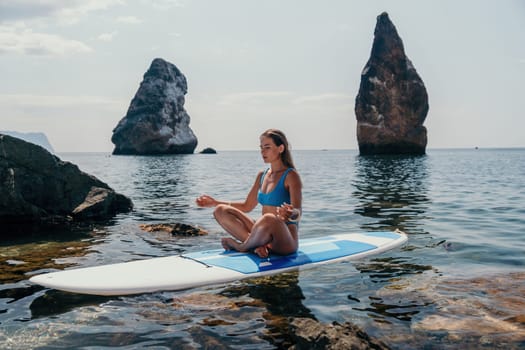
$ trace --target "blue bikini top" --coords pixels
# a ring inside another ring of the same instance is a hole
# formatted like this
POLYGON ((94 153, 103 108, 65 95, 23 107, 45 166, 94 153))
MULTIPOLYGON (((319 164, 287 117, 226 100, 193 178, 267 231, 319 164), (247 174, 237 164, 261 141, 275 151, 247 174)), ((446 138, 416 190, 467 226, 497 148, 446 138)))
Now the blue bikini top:
POLYGON ((264 178, 269 169, 266 169, 262 175, 260 180, 260 184, 257 198, 259 203, 262 205, 271 206, 280 206, 284 203, 290 204, 290 193, 286 189, 284 185, 285 179, 289 171, 294 169, 289 167, 283 174, 280 179, 278 183, 273 190, 267 193, 263 193, 261 189, 264 178))

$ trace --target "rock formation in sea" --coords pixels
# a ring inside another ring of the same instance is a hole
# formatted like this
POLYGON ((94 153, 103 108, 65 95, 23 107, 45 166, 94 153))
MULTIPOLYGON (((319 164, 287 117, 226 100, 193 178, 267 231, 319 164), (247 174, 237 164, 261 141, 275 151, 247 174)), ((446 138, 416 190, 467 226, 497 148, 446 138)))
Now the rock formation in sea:
POLYGON ((51 153, 55 153, 55 152, 49 141, 47 137, 44 133, 40 132, 30 132, 26 133, 14 131, 0 131, 0 134, 3 134, 11 136, 33 143, 42 147, 49 151, 51 153))
POLYGON ((217 154, 217 151, 214 149, 210 147, 206 147, 208 148, 205 148, 199 153, 204 154, 217 154))
POLYGON ((197 145, 197 138, 189 127, 190 117, 184 108, 185 98, 187 91, 187 82, 185 77, 175 65, 157 57, 152 62, 148 70, 145 74, 138 90, 132 100, 126 115, 120 121, 113 131, 112 141, 115 145, 113 154, 155 155, 162 154, 186 154, 193 153, 197 145))
POLYGON ((374 34, 374 39, 370 57, 362 72, 359 92, 356 98, 355 111, 357 122, 357 137, 360 154, 364 155, 373 154, 424 154, 427 142, 427 130, 423 125, 429 109, 427 92, 423 82, 413 65, 405 53, 403 43, 386 12, 378 16, 374 34))
POLYGON ((125 196, 117 193, 105 183, 90 175, 83 172, 75 165, 67 161, 63 161, 40 146, 6 135, 0 134, 0 223, 63 223, 71 221, 78 221, 109 218, 117 213, 130 211, 133 205, 131 200, 125 196))

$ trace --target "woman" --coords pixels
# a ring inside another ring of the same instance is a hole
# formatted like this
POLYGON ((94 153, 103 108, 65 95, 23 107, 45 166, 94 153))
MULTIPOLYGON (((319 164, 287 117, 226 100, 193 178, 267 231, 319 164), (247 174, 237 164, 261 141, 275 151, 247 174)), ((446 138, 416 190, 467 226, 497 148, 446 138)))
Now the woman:
POLYGON ((301 216, 302 198, 302 185, 300 177, 294 167, 287 139, 281 131, 274 129, 269 129, 260 136, 260 150, 264 162, 270 164, 270 168, 258 173, 254 183, 244 202, 231 202, 219 201, 208 195, 203 195, 197 198, 196 203, 202 207, 215 207, 214 214, 216 221, 233 237, 223 238, 221 242, 223 247, 227 250, 234 250, 245 252, 254 249, 257 254, 262 257, 267 257, 270 251, 282 255, 294 253, 298 247, 298 224, 301 216), (262 216, 254 222, 246 213, 255 208, 259 202, 262 206, 262 216))

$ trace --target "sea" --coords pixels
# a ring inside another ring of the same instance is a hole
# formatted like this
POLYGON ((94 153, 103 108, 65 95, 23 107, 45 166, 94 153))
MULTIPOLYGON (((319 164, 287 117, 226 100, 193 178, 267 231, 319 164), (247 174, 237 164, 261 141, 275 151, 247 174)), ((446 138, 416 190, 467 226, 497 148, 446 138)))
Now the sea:
MULTIPOLYGON (((264 278, 257 278, 176 292, 170 291, 118 297, 97 297, 60 292, 31 284, 27 278, 38 273, 157 257, 220 247, 220 238, 227 235, 213 219, 212 209, 196 207, 195 198, 203 193, 229 201, 244 200, 258 172, 266 168, 258 151, 227 151, 211 154, 156 156, 114 156, 108 153, 59 153, 58 158, 76 164, 83 171, 99 178, 118 192, 130 197, 135 204, 132 212, 120 214, 108 221, 92 223, 69 230, 25 231, 21 229, 3 233, 0 243, 0 349, 282 349, 293 345, 290 323, 297 318, 311 318, 324 325, 352 323, 393 349, 525 349, 525 149, 474 149, 428 149, 425 156, 360 156, 356 150, 297 150, 292 154, 303 183, 303 213, 300 229, 300 237, 316 237, 339 233, 403 230, 408 236, 407 245, 359 261, 336 263, 264 278), (204 236, 179 237, 166 232, 145 232, 140 224, 183 223, 203 228, 209 233, 204 236)), ((261 213, 258 206, 251 214, 254 218, 261 213)))

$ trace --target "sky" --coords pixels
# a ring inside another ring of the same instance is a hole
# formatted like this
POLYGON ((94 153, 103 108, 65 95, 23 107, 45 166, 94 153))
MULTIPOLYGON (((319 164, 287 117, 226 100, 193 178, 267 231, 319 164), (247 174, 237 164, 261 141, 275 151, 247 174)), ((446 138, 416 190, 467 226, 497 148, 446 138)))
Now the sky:
POLYGON ((428 148, 525 147, 525 0, 448 0, 432 1, 410 0, 328 0, 0 0, 0 130, 45 133, 56 152, 112 152, 111 132, 125 113, 153 59, 160 57, 176 65, 186 77, 188 84, 185 108, 191 118, 190 126, 199 141, 196 151, 210 146, 218 150, 254 150, 259 148, 259 135, 268 128, 280 128, 286 133, 293 149, 357 149, 355 106, 362 71, 370 55, 377 16, 386 10, 403 41, 406 53, 427 87, 430 109, 424 124, 428 131, 428 148))

